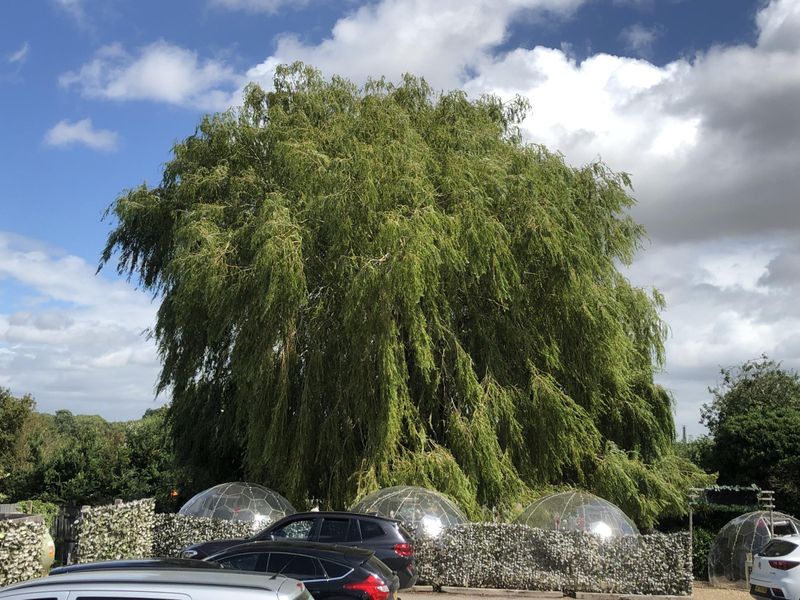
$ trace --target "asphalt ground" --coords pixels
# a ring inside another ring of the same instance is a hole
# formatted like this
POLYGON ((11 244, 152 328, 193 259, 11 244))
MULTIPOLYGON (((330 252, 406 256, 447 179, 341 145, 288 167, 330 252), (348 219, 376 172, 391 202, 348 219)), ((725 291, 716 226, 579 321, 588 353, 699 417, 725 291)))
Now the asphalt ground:
MULTIPOLYGON (((399 594, 400 600, 500 600, 504 598, 510 599, 515 598, 522 600, 533 600, 530 596, 523 594, 516 595, 512 592, 507 592, 500 596, 489 596, 466 593, 442 593, 415 591, 403 591, 399 594)), ((703 582, 695 582, 692 600, 753 600, 745 590, 729 588, 714 588, 703 582)))

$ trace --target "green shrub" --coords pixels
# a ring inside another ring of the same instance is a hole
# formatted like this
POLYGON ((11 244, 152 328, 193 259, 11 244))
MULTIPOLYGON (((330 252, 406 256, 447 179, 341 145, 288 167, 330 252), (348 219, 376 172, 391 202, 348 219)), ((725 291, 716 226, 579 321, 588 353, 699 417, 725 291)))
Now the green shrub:
POLYGON ((704 581, 708 579, 708 555, 715 538, 715 532, 702 528, 693 528, 692 551, 692 569, 695 579, 704 581))
POLYGON ((23 512, 30 514, 36 514, 41 515, 48 530, 52 533, 54 526, 55 519, 59 510, 59 506, 53 503, 40 500, 21 500, 17 502, 23 512))

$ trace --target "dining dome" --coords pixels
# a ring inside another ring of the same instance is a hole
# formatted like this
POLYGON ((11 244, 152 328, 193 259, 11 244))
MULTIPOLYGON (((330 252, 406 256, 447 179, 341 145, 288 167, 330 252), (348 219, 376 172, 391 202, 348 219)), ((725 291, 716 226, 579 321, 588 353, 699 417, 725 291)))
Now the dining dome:
POLYGON ((532 502, 514 521, 535 528, 562 531, 577 531, 590 533, 604 539, 627 535, 638 535, 639 531, 634 522, 618 507, 612 503, 588 492, 575 490, 548 495, 532 502))
MULTIPOLYGON (((708 566, 709 582, 715 586, 734 586, 747 588, 747 567, 748 557, 766 545, 773 537, 770 528, 770 511, 754 511, 736 517, 723 526, 717 534, 708 556, 708 566)), ((774 511, 771 516, 775 535, 797 534, 800 529, 800 521, 789 515, 774 511)))
POLYGON ((379 515, 400 520, 407 527, 430 537, 435 537, 448 527, 467 522, 467 518, 458 506, 443 494, 426 488, 411 486, 396 486, 382 489, 366 496, 350 508, 352 512, 375 513, 379 515))
POLYGON ((230 482, 217 485, 197 494, 184 504, 178 512, 182 515, 247 522, 251 523, 255 526, 264 526, 296 511, 288 500, 273 490, 258 484, 243 482, 230 482))

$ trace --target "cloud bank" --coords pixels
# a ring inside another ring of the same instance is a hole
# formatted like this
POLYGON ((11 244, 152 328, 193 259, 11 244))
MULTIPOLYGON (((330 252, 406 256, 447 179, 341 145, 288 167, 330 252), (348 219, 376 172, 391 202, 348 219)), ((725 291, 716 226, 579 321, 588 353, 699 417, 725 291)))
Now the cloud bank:
POLYGON ((94 269, 81 258, 60 253, 34 241, 0 231, 0 338, 0 386, 10 388, 14 394, 34 393, 40 410, 50 412, 66 407, 78 413, 94 413, 102 409, 109 416, 120 419, 138 418, 147 408, 154 407, 153 384, 159 368, 154 344, 141 334, 154 324, 155 308, 146 295, 133 290, 122 281, 112 281, 94 274, 94 269), (17 292, 11 297, 4 289, 17 292))

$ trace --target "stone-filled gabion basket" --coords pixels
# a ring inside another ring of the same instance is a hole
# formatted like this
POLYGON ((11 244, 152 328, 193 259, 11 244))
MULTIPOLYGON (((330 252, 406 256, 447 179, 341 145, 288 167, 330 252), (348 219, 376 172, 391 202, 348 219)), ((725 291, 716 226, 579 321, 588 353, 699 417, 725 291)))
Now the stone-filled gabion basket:
POLYGON ((220 539, 243 539, 252 536, 257 530, 251 523, 239 521, 231 521, 181 515, 179 514, 155 514, 153 541, 153 556, 158 557, 179 557, 182 549, 191 544, 220 539))
POLYGON ((16 519, 14 520, 0 520, 0 587, 37 577, 42 575, 41 557, 42 549, 42 542, 47 530, 44 524, 31 519, 16 519))
POLYGON ((106 560, 141 558, 152 556, 153 536, 153 528, 155 520, 155 502, 152 498, 130 502, 84 509, 78 521, 77 540, 77 562, 82 563, 106 560))
POLYGON ((691 549, 688 534, 657 534, 614 538, 604 541, 596 535, 579 532, 548 531, 515 524, 474 523, 454 526, 445 530, 437 538, 421 537, 416 540, 416 556, 421 579, 437 587, 445 586, 524 589, 547 591, 570 591, 645 594, 692 595, 691 549))

